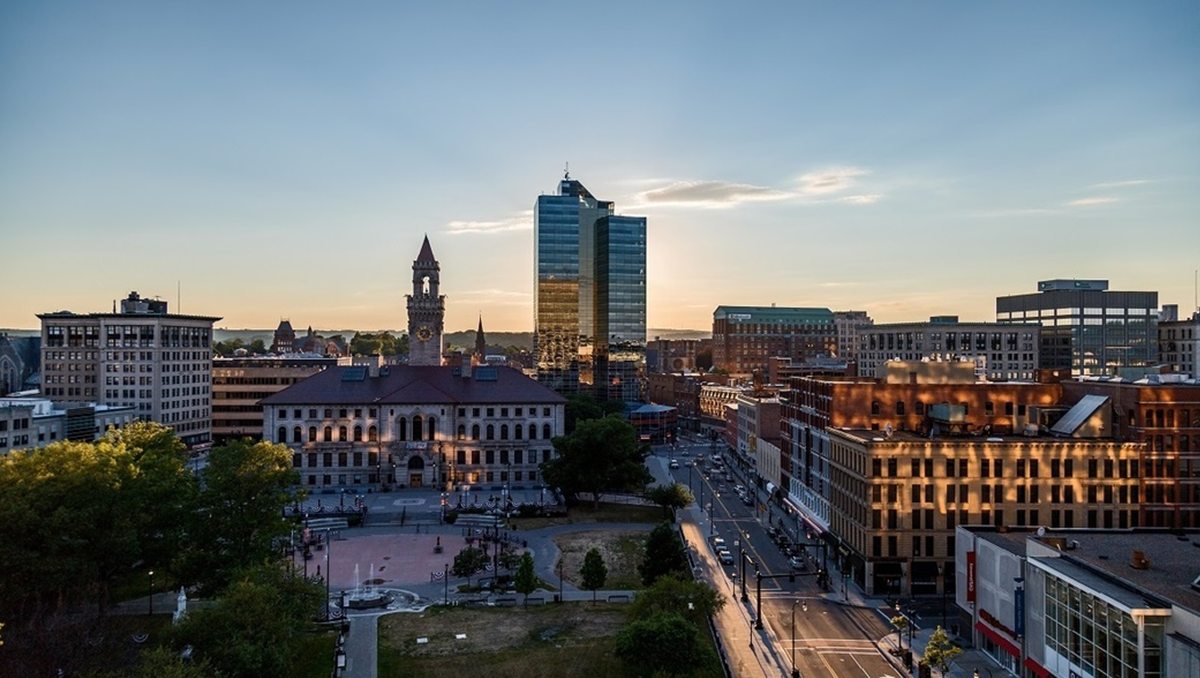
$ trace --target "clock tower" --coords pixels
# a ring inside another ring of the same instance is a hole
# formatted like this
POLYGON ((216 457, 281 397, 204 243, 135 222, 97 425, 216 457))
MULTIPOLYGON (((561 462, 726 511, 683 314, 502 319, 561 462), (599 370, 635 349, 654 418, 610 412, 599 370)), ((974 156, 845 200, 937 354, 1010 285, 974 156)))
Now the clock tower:
POLYGON ((409 347, 409 366, 440 366, 442 362, 445 296, 438 293, 440 267, 434 256, 427 235, 417 258, 413 263, 413 293, 407 296, 409 347))

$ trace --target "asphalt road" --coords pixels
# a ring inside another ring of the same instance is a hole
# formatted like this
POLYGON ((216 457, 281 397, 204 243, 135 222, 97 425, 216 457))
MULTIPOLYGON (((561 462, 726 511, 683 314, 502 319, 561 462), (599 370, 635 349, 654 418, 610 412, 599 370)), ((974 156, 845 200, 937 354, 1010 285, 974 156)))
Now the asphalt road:
MULTIPOLYGON (((747 485, 733 469, 733 481, 710 465, 708 473, 696 466, 698 461, 725 452, 724 444, 683 444, 673 448, 658 448, 655 453, 678 460, 680 468, 672 472, 677 481, 689 486, 706 511, 711 511, 716 535, 722 537, 735 558, 734 564, 721 568, 735 586, 735 595, 740 597, 743 580, 750 607, 759 611, 756 571, 762 573, 761 590, 762 619, 787 667, 791 668, 793 655, 796 667, 804 678, 881 678, 901 676, 881 654, 876 643, 891 631, 882 614, 874 609, 838 603, 823 598, 815 577, 820 561, 820 551, 812 547, 805 549, 808 559, 807 571, 796 572, 794 582, 789 579, 790 566, 788 557, 767 533, 771 512, 760 495, 747 507, 734 489, 738 485, 747 485), (794 602, 794 643, 792 621, 794 602)), ((840 590, 842 584, 835 571, 830 583, 832 591, 840 590)), ((727 459, 722 468, 731 468, 727 459)))

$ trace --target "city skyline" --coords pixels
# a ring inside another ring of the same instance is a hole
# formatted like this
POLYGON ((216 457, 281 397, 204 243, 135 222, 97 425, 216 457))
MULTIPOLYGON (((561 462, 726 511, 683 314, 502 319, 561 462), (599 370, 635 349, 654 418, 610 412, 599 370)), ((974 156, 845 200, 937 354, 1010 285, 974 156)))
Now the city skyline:
POLYGON ((74 3, 0 6, 0 244, 8 256, 0 327, 36 328, 38 312, 102 312, 131 290, 168 300, 174 313, 221 315, 223 328, 274 328, 281 317, 312 327, 403 328, 414 246, 427 233, 442 265, 448 331, 474 328, 480 312, 488 331, 533 331, 533 195, 553 193, 568 161, 572 175, 627 213, 647 216, 647 322, 650 327, 709 330, 718 304, 866 310, 878 322, 918 321, 948 313, 969 321, 995 321, 995 297, 1034 292, 1038 280, 1102 278, 1121 290, 1158 292, 1159 303, 1193 308, 1200 249, 1200 87, 1192 68, 1200 54, 1194 3, 1172 2, 1145 6, 1068 2, 975 7, 944 3, 820 7, 700 4, 498 7, 479 2, 407 7, 368 5, 356 14, 313 3, 249 7, 74 3))

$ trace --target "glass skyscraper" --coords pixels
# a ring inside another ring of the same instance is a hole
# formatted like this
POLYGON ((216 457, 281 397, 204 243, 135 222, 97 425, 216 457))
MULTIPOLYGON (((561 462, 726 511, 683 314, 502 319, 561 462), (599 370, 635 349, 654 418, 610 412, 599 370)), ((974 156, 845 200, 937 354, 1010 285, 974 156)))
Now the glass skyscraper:
POLYGON ((559 183, 558 194, 538 196, 534 212, 534 230, 536 278, 534 306, 535 318, 534 347, 539 381, 560 393, 590 392, 600 399, 641 401, 645 366, 646 326, 646 218, 615 215, 613 202, 597 200, 581 183, 567 176, 559 183))

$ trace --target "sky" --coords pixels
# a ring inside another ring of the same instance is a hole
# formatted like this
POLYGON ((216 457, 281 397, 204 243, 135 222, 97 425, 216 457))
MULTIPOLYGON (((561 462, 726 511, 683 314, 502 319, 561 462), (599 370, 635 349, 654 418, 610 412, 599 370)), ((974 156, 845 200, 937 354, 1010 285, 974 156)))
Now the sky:
POLYGON ((811 306, 868 311, 876 322, 914 321, 948 313, 969 320, 995 320, 995 296, 1034 292, 1038 279, 1109 279, 1113 290, 1157 290, 1160 302, 1192 309, 1200 260, 1200 2, 1129 2, 456 2, 0 2, 0 327, 37 328, 40 311, 106 312, 131 290, 169 300, 172 312, 220 316, 219 328, 272 328, 284 317, 300 328, 403 329, 413 263, 426 233, 440 262, 448 331, 473 329, 481 313, 487 331, 532 329, 532 208, 538 194, 554 192, 565 169, 620 213, 648 217, 648 326, 708 330, 717 305, 811 306))

